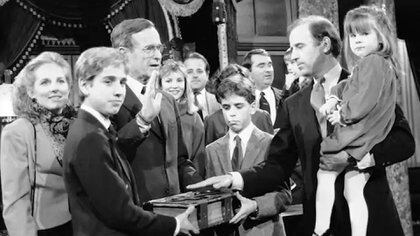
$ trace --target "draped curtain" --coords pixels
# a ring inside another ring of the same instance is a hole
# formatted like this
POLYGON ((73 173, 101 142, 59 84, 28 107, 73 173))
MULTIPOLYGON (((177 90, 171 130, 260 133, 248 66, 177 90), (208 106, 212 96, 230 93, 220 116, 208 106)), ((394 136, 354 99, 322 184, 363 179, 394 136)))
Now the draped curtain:
POLYGON ((402 75, 400 79, 401 87, 401 94, 402 94, 400 103, 404 111, 406 117, 408 121, 413 135, 416 143, 416 152, 412 158, 407 161, 409 167, 420 167, 420 101, 418 93, 409 58, 405 41, 403 40, 398 40, 398 58, 401 65, 402 75))
POLYGON ((42 32, 46 26, 53 26, 56 28, 64 27, 84 31, 84 36, 80 39, 88 42, 82 42, 81 49, 83 50, 88 47, 110 45, 108 34, 116 24, 125 19, 140 17, 146 18, 154 22, 161 35, 162 42, 169 41, 168 30, 168 23, 165 19, 164 10, 158 0, 109 0, 105 1, 87 0, 63 0, 59 1, 53 0, 10 0, 1 2, 5 5, 0 5, 0 63, 4 64, 6 68, 12 71, 12 78, 16 75, 29 59, 32 50, 37 44, 42 32))

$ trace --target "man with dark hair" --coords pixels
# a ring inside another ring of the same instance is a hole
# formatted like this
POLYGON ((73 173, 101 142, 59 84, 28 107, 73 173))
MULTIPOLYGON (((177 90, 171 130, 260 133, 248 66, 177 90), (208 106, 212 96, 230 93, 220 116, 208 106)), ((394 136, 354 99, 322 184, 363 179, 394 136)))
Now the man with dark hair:
POLYGON ((139 136, 149 132, 148 137, 135 149, 120 145, 130 161, 137 184, 137 188, 141 202, 172 195, 177 194, 184 190, 187 184, 199 181, 201 178, 188 158, 187 150, 183 139, 179 112, 173 96, 165 92, 156 92, 155 99, 151 100, 144 100, 145 85, 153 72, 160 68, 161 64, 163 46, 158 33, 152 22, 141 18, 125 20, 115 26, 111 34, 112 45, 128 58, 129 77, 127 77, 126 96, 123 104, 117 115, 111 118, 117 130, 120 144, 130 144, 128 133, 134 130, 138 131, 139 136), (141 109, 144 105, 150 109, 141 109))
POLYGON ((187 76, 194 94, 194 103, 199 108, 198 112, 203 120, 208 116, 212 114, 216 111, 220 109, 220 105, 216 100, 214 95, 210 93, 206 90, 206 85, 209 79, 210 67, 208 62, 204 56, 196 52, 193 52, 188 55, 184 61, 184 64, 187 70, 186 72, 187 76))
POLYGON ((256 94, 256 103, 260 109, 267 111, 270 115, 274 130, 278 130, 279 124, 279 112, 282 106, 283 100, 283 95, 282 91, 278 89, 271 86, 273 82, 274 78, 274 71, 271 58, 268 52, 263 49, 254 49, 245 54, 242 65, 250 70, 251 75, 251 79, 253 79, 256 87, 255 96, 256 94))
MULTIPOLYGON (((362 162, 354 162, 345 151, 334 154, 320 156, 320 143, 327 134, 329 129, 326 121, 319 118, 311 104, 320 91, 329 92, 330 88, 340 80, 344 79, 349 75, 341 67, 338 62, 337 57, 340 51, 340 39, 337 31, 331 22, 321 16, 310 16, 297 20, 289 29, 289 40, 292 50, 291 59, 296 61, 301 75, 314 77, 314 82, 285 100, 280 117, 280 130, 275 136, 270 146, 269 155, 266 161, 246 171, 233 172, 229 175, 214 177, 192 187, 198 187, 212 185, 217 188, 231 186, 236 189, 242 189, 244 194, 250 196, 257 196, 273 190, 275 186, 289 177, 299 158, 301 163, 304 179, 303 216, 304 227, 299 235, 309 236, 313 234, 315 222, 315 212, 316 174, 319 168, 326 170, 336 170, 346 168, 358 169, 362 171, 369 171, 371 175, 365 187, 364 192, 369 211, 369 216, 367 236, 384 235, 404 235, 395 205, 387 181, 385 166, 399 162, 411 157, 414 152, 414 139, 411 134, 410 129, 400 108, 396 108, 396 119, 392 128, 385 140, 374 146, 366 158, 370 161, 362 162)), ((324 235, 334 235, 347 236, 351 235, 350 220, 347 203, 343 193, 344 172, 338 176, 335 185, 335 199, 330 228, 324 235)))

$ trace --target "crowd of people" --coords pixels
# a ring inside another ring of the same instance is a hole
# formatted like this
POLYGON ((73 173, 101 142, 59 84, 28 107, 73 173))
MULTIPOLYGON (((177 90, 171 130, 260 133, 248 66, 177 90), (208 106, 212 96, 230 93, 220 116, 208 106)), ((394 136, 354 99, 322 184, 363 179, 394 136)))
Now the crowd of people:
POLYGON ((339 65, 342 41, 336 28, 329 20, 319 16, 302 17, 291 24, 288 30, 290 46, 283 58, 288 69, 284 89, 273 88, 274 72, 270 54, 263 49, 253 49, 245 55, 241 65, 232 63, 219 71, 213 81, 209 81, 210 65, 204 56, 196 52, 187 55, 184 61, 162 60, 163 47, 157 30, 151 21, 141 18, 124 20, 113 28, 111 35, 112 47, 94 47, 82 52, 74 67, 74 73, 61 55, 53 52, 43 52, 30 61, 14 80, 13 107, 19 118, 3 129, 1 140, 1 181, 4 219, 9 235, 192 235, 285 235, 284 225, 279 216, 290 204, 303 203, 303 221, 295 228, 294 235, 333 235, 348 236, 404 235, 386 177, 385 167, 409 158, 414 153, 414 140, 403 114, 396 102, 396 91, 399 68, 395 59, 394 32, 383 10, 372 6, 361 6, 347 13, 344 24, 344 54, 351 73, 339 65), (141 205, 147 201, 209 186, 216 189, 223 188, 233 189, 241 204, 228 224, 201 231, 191 224, 188 217, 194 209, 190 208, 175 217, 160 215, 143 209, 141 205), (69 97, 70 91, 79 91, 81 106, 72 106, 69 97), (206 90, 210 82, 214 92, 206 90))

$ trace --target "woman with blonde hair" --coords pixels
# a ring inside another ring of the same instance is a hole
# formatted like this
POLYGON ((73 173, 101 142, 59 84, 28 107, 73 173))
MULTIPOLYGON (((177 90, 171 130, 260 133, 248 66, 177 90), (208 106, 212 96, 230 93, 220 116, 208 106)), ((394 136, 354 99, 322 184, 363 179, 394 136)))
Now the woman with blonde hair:
POLYGON ((205 151, 204 138, 204 125, 198 113, 198 107, 194 105, 194 96, 188 80, 186 78, 186 70, 183 64, 180 62, 170 59, 165 61, 159 72, 160 75, 159 84, 163 91, 167 92, 173 96, 177 102, 181 121, 182 130, 184 141, 186 145, 190 160, 192 160, 200 175, 203 176, 204 170, 204 155, 205 151))
POLYGON ((68 199, 62 175, 62 163, 64 143, 70 123, 74 117, 75 113, 69 102, 69 94, 72 80, 70 66, 60 54, 52 52, 43 52, 32 60, 24 67, 15 80, 12 100, 14 111, 19 118, 5 127, 2 133, 1 142, 1 184, 3 196, 3 215, 8 232, 10 236, 21 235, 25 236, 36 235, 72 235, 71 216, 68 207, 68 199))

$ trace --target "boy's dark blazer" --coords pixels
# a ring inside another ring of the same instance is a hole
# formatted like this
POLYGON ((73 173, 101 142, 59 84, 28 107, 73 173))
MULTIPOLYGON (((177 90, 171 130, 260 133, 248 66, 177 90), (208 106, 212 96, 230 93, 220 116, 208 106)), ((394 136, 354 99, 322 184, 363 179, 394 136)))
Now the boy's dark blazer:
POLYGON ((141 203, 149 200, 177 194, 185 190, 186 185, 198 182, 202 179, 199 174, 195 169, 193 164, 188 158, 188 153, 183 139, 180 116, 175 100, 172 95, 162 91, 161 109, 159 115, 152 122, 148 137, 139 145, 135 148, 129 147, 131 144, 130 140, 132 137, 130 132, 137 132, 139 136, 143 135, 140 131, 135 119, 136 115, 140 110, 142 105, 138 98, 128 86, 126 88, 126 97, 120 110, 116 115, 112 117, 113 124, 118 132, 119 142, 121 149, 126 155, 131 164, 136 181, 139 195, 141 203))
MULTIPOLYGON (((71 126, 65 145, 63 162, 64 166, 64 178, 69 199, 74 235, 173 235, 177 223, 174 218, 153 214, 142 209, 137 193, 134 177, 129 164, 125 157, 120 153, 116 144, 116 140, 94 116, 80 108, 78 117, 71 126)), ((144 137, 137 139, 141 141, 144 137)))
MULTIPOLYGON (((243 191, 245 195, 256 196, 266 192, 270 192, 281 181, 288 178, 294 167, 298 158, 301 162, 304 179, 304 194, 303 198, 304 214, 303 231, 300 235, 312 235, 315 222, 315 197, 317 182, 317 172, 319 168, 321 135, 318 128, 318 123, 313 109, 310 103, 310 96, 313 85, 309 85, 285 100, 281 115, 280 129, 272 141, 267 161, 261 164, 241 173, 244 180, 244 187, 243 191)), ((369 213, 367 236, 386 235, 404 236, 398 215, 388 184, 385 167, 411 157, 414 151, 414 141, 407 122, 400 108, 396 107, 396 119, 392 129, 385 140, 375 146, 370 152, 374 154, 375 166, 371 170, 371 175, 365 187, 364 194, 367 202, 369 213)), ((347 236, 351 235, 349 216, 347 203, 343 195, 344 180, 343 173, 336 180, 336 198, 333 210, 331 225, 334 235, 347 236)), ((347 78, 348 74, 343 70, 339 80, 347 78)))

